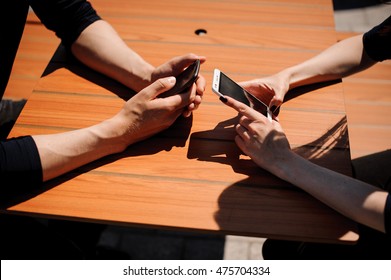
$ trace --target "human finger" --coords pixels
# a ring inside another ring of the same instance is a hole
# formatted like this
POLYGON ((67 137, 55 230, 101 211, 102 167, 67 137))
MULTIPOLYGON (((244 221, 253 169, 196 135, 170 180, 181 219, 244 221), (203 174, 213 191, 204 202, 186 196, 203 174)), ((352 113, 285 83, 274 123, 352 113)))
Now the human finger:
POLYGON ((199 59, 201 64, 205 62, 206 61, 206 57, 197 55, 192 53, 191 53, 184 55, 175 57, 168 62, 169 65, 171 65, 172 73, 173 75, 177 75, 183 71, 183 70, 189 66, 195 61, 199 59))
POLYGON ((206 79, 202 76, 204 75, 199 74, 197 79, 195 83, 196 84, 197 94, 198 95, 202 96, 204 94, 206 86, 206 79))
POLYGON ((145 93, 149 100, 155 99, 157 96, 170 89, 175 85, 176 81, 175 77, 171 76, 166 78, 161 78, 157 80, 147 87, 143 89, 140 93, 145 93))
POLYGON ((237 124, 235 128, 235 129, 237 133, 245 142, 250 140, 251 136, 248 130, 249 129, 247 129, 243 126, 239 124, 237 124))
POLYGON ((264 119, 268 119, 259 112, 251 108, 243 103, 236 100, 228 96, 223 96, 225 97, 220 97, 220 100, 228 106, 234 109, 239 113, 245 116, 251 120, 264 119))

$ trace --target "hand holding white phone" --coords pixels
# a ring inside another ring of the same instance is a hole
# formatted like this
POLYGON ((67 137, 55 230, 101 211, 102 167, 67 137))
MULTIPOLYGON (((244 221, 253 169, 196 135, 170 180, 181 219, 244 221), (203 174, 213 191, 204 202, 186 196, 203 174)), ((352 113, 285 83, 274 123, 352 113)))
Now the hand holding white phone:
POLYGON ((212 89, 218 96, 229 96, 237 100, 258 111, 261 113, 271 121, 272 119, 272 114, 269 107, 255 96, 248 92, 243 88, 218 69, 215 69, 213 78, 212 89))

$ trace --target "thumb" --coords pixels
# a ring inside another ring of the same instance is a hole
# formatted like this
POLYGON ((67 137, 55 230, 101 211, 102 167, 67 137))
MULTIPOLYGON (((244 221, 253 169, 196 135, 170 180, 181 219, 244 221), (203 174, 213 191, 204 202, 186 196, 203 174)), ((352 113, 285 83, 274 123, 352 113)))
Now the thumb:
POLYGON ((269 107, 272 112, 273 113, 277 112, 282 103, 282 100, 276 96, 273 96, 269 104, 269 107))
POLYGON ((148 88, 143 89, 143 91, 147 91, 147 96, 148 96, 150 100, 155 99, 157 96, 170 89, 174 86, 176 82, 176 78, 172 76, 171 77, 161 78, 157 80, 147 87, 148 88))

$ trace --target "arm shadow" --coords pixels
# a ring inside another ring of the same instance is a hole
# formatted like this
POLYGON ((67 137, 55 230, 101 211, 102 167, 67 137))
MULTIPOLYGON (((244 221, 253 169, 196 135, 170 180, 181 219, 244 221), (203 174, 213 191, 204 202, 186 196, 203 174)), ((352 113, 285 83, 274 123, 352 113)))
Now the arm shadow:
MULTIPOLYGON (((338 80, 334 80, 328 81, 315 83, 301 86, 295 88, 288 91, 285 96, 284 99, 283 103, 287 102, 302 95, 316 90, 336 84, 341 82, 343 80, 339 79, 336 79, 338 80)), ((277 109, 274 113, 277 117, 280 112, 281 106, 277 108, 277 109)))
POLYGON ((136 94, 135 91, 116 81, 98 72, 93 70, 80 62, 61 44, 60 44, 53 56, 50 62, 44 71, 42 77, 47 76, 59 69, 64 68, 68 70, 74 74, 81 77, 94 84, 98 85, 103 88, 115 94, 122 99, 126 101, 136 94))

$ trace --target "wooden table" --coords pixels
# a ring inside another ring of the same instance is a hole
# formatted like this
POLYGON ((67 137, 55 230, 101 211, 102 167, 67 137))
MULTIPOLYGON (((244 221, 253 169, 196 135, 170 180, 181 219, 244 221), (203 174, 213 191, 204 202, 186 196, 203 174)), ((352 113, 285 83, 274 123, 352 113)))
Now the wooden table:
MULTIPOLYGON (((247 157, 241 154, 233 140, 236 113, 222 104, 210 89, 213 68, 219 68, 238 81, 269 75, 316 54, 336 41, 331 0, 281 0, 267 1, 245 0, 236 1, 174 0, 167 1, 91 0, 100 15, 114 26, 126 43, 153 65, 159 65, 172 57, 190 52, 207 56, 207 62, 201 66, 201 73, 206 77, 208 85, 202 106, 188 119, 180 118, 171 128, 152 138, 129 147, 125 152, 99 160, 45 184, 44 189, 4 209, 9 212, 35 216, 126 225, 277 238, 335 243, 355 243, 358 238, 357 225, 297 188, 279 179, 258 167, 247 157), (207 33, 201 37, 194 33, 203 28, 207 33)), ((121 108, 128 90, 120 85, 69 60, 59 48, 44 73, 11 133, 11 137, 29 134, 56 133, 92 125, 113 115, 121 108)), ((350 175, 351 171, 345 109, 341 82, 300 89, 289 94, 280 112, 280 120, 294 150, 305 158, 339 172, 350 175)))

